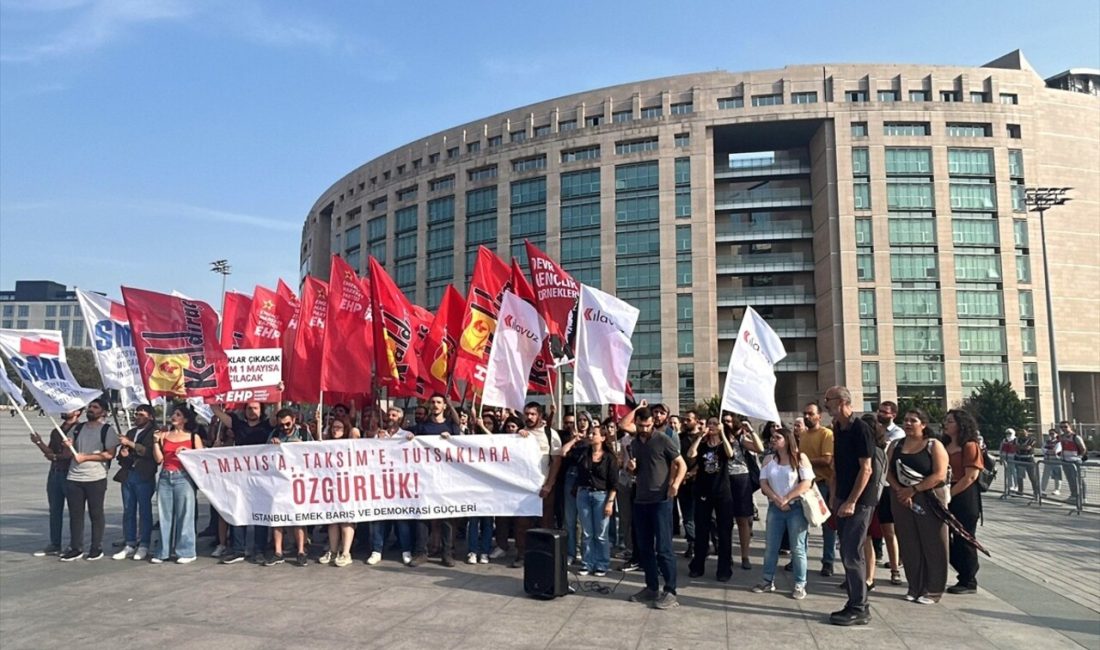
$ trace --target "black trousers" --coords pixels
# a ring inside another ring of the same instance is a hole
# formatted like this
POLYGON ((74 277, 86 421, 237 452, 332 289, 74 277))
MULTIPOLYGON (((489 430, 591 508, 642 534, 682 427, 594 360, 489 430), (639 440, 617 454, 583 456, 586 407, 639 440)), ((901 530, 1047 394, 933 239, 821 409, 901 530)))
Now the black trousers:
POLYGON ((75 550, 83 550, 84 528, 84 517, 86 507, 91 523, 91 541, 90 548, 95 549, 101 549, 105 527, 104 504, 107 487, 107 478, 96 481, 86 482, 66 480, 66 499, 70 516, 70 545, 75 550))
MULTIPOLYGON (((950 564, 958 574, 958 583, 971 588, 977 588, 976 575, 979 569, 978 552, 974 547, 958 536, 952 534, 950 538, 949 551, 949 558, 950 564)), ((976 482, 970 485, 966 490, 953 497, 949 505, 949 510, 959 521, 967 532, 975 535, 977 525, 981 512, 980 491, 976 482)))
POLYGON ((716 577, 720 579, 732 576, 732 532, 734 523, 732 499, 727 495, 723 497, 697 497, 693 502, 694 528, 694 555, 689 567, 693 573, 703 573, 713 532, 717 532, 717 568, 716 577))

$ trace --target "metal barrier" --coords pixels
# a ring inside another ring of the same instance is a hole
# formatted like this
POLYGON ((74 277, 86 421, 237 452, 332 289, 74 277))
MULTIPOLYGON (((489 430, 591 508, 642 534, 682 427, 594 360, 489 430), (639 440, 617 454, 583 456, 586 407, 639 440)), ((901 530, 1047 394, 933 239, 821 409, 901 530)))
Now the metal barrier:
MULTIPOLYGON (((1093 486, 1091 502, 1089 491, 1089 478, 1095 483, 1100 474, 1094 471, 1100 463, 1074 462, 1057 459, 1050 460, 1037 457, 1034 461, 1019 461, 1012 458, 1001 458, 998 463, 1000 467, 998 473, 1000 499, 1005 500, 1016 498, 1027 499, 1029 505, 1035 504, 1040 507, 1047 505, 1070 505, 1069 514, 1081 514, 1085 507, 1100 507, 1100 500, 1096 500, 1100 492, 1100 485, 1093 486), (1047 491, 1050 481, 1054 482, 1054 491, 1047 491), (1069 494, 1062 492, 1062 482, 1069 494), (1025 485, 1031 490, 1025 491, 1025 485)), ((995 480, 990 492, 999 489, 995 480)))

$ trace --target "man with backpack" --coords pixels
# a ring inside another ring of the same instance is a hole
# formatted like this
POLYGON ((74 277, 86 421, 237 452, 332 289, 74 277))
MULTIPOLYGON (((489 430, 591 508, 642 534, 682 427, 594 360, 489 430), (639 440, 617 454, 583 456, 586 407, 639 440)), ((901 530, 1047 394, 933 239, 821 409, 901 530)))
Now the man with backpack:
POLYGON ((86 410, 86 421, 72 428, 72 438, 67 438, 64 452, 71 460, 66 482, 66 499, 70 516, 70 549, 60 556, 60 561, 69 562, 83 557, 84 525, 84 514, 86 508, 92 525, 90 549, 85 559, 91 561, 103 558, 102 541, 105 527, 104 504, 107 486, 107 472, 119 443, 118 433, 106 421, 108 410, 107 402, 100 397, 90 402, 86 410))

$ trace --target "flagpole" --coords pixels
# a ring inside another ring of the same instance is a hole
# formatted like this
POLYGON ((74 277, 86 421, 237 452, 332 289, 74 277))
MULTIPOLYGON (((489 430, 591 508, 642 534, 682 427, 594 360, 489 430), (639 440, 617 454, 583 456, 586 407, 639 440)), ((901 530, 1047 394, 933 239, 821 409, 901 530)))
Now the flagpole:
MULTIPOLYGON (((318 412, 322 414, 321 424, 318 429, 318 440, 323 440, 324 419, 323 415, 323 389, 319 393, 319 398, 317 406, 318 412)), ((348 431, 344 434, 350 437, 350 431, 348 431)))
POLYGON ((35 430, 26 417, 22 409, 12 399, 13 406, 27 427, 30 433, 35 433, 35 430))

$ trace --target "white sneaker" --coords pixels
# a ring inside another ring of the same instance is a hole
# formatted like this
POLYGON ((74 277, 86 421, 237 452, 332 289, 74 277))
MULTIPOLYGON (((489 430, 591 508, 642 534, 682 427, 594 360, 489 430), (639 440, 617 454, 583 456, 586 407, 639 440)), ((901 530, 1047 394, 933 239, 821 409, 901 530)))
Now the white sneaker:
POLYGON ((116 553, 112 555, 112 559, 117 560, 123 560, 133 556, 136 550, 133 546, 129 545, 125 545, 123 549, 116 553))
POLYGON ((1054 490, 1052 494, 1055 496, 1060 496, 1061 494, 1060 490, 1056 489, 1057 490, 1054 490))
POLYGON ((148 547, 144 546, 139 546, 136 551, 131 560, 137 561, 141 561, 145 560, 148 555, 148 547))
POLYGON ((327 565, 331 563, 335 556, 331 551, 327 551, 319 558, 318 563, 323 565, 327 565))
POLYGON ((179 557, 176 561, 177 564, 188 564, 194 562, 198 557, 179 557))
POLYGON ((488 556, 492 559, 499 559, 503 557, 507 554, 506 550, 496 545, 488 556))
POLYGON ((225 555, 228 549, 225 545, 218 544, 215 548, 213 552, 211 553, 211 557, 216 558, 220 558, 225 555))
POLYGON ((477 564, 478 560, 476 553, 470 552, 467 556, 467 560, 466 560, 468 564, 477 564))
POLYGON ((489 564, 490 562, 490 555, 488 554, 481 554, 478 560, 480 564, 489 564))
POLYGON ((160 564, 164 563, 164 560, 163 560, 158 557, 155 556, 150 559, 151 564, 160 564))
POLYGON ((412 556, 411 552, 402 552, 402 561, 405 566, 410 565, 412 561, 412 556))
MULTIPOLYGON (((372 552, 367 561, 367 565, 377 565, 382 559, 382 554, 376 551, 372 552)), ((403 562, 406 555, 409 555, 405 552, 403 555, 403 562)), ((408 560, 411 561, 411 555, 408 560)))

